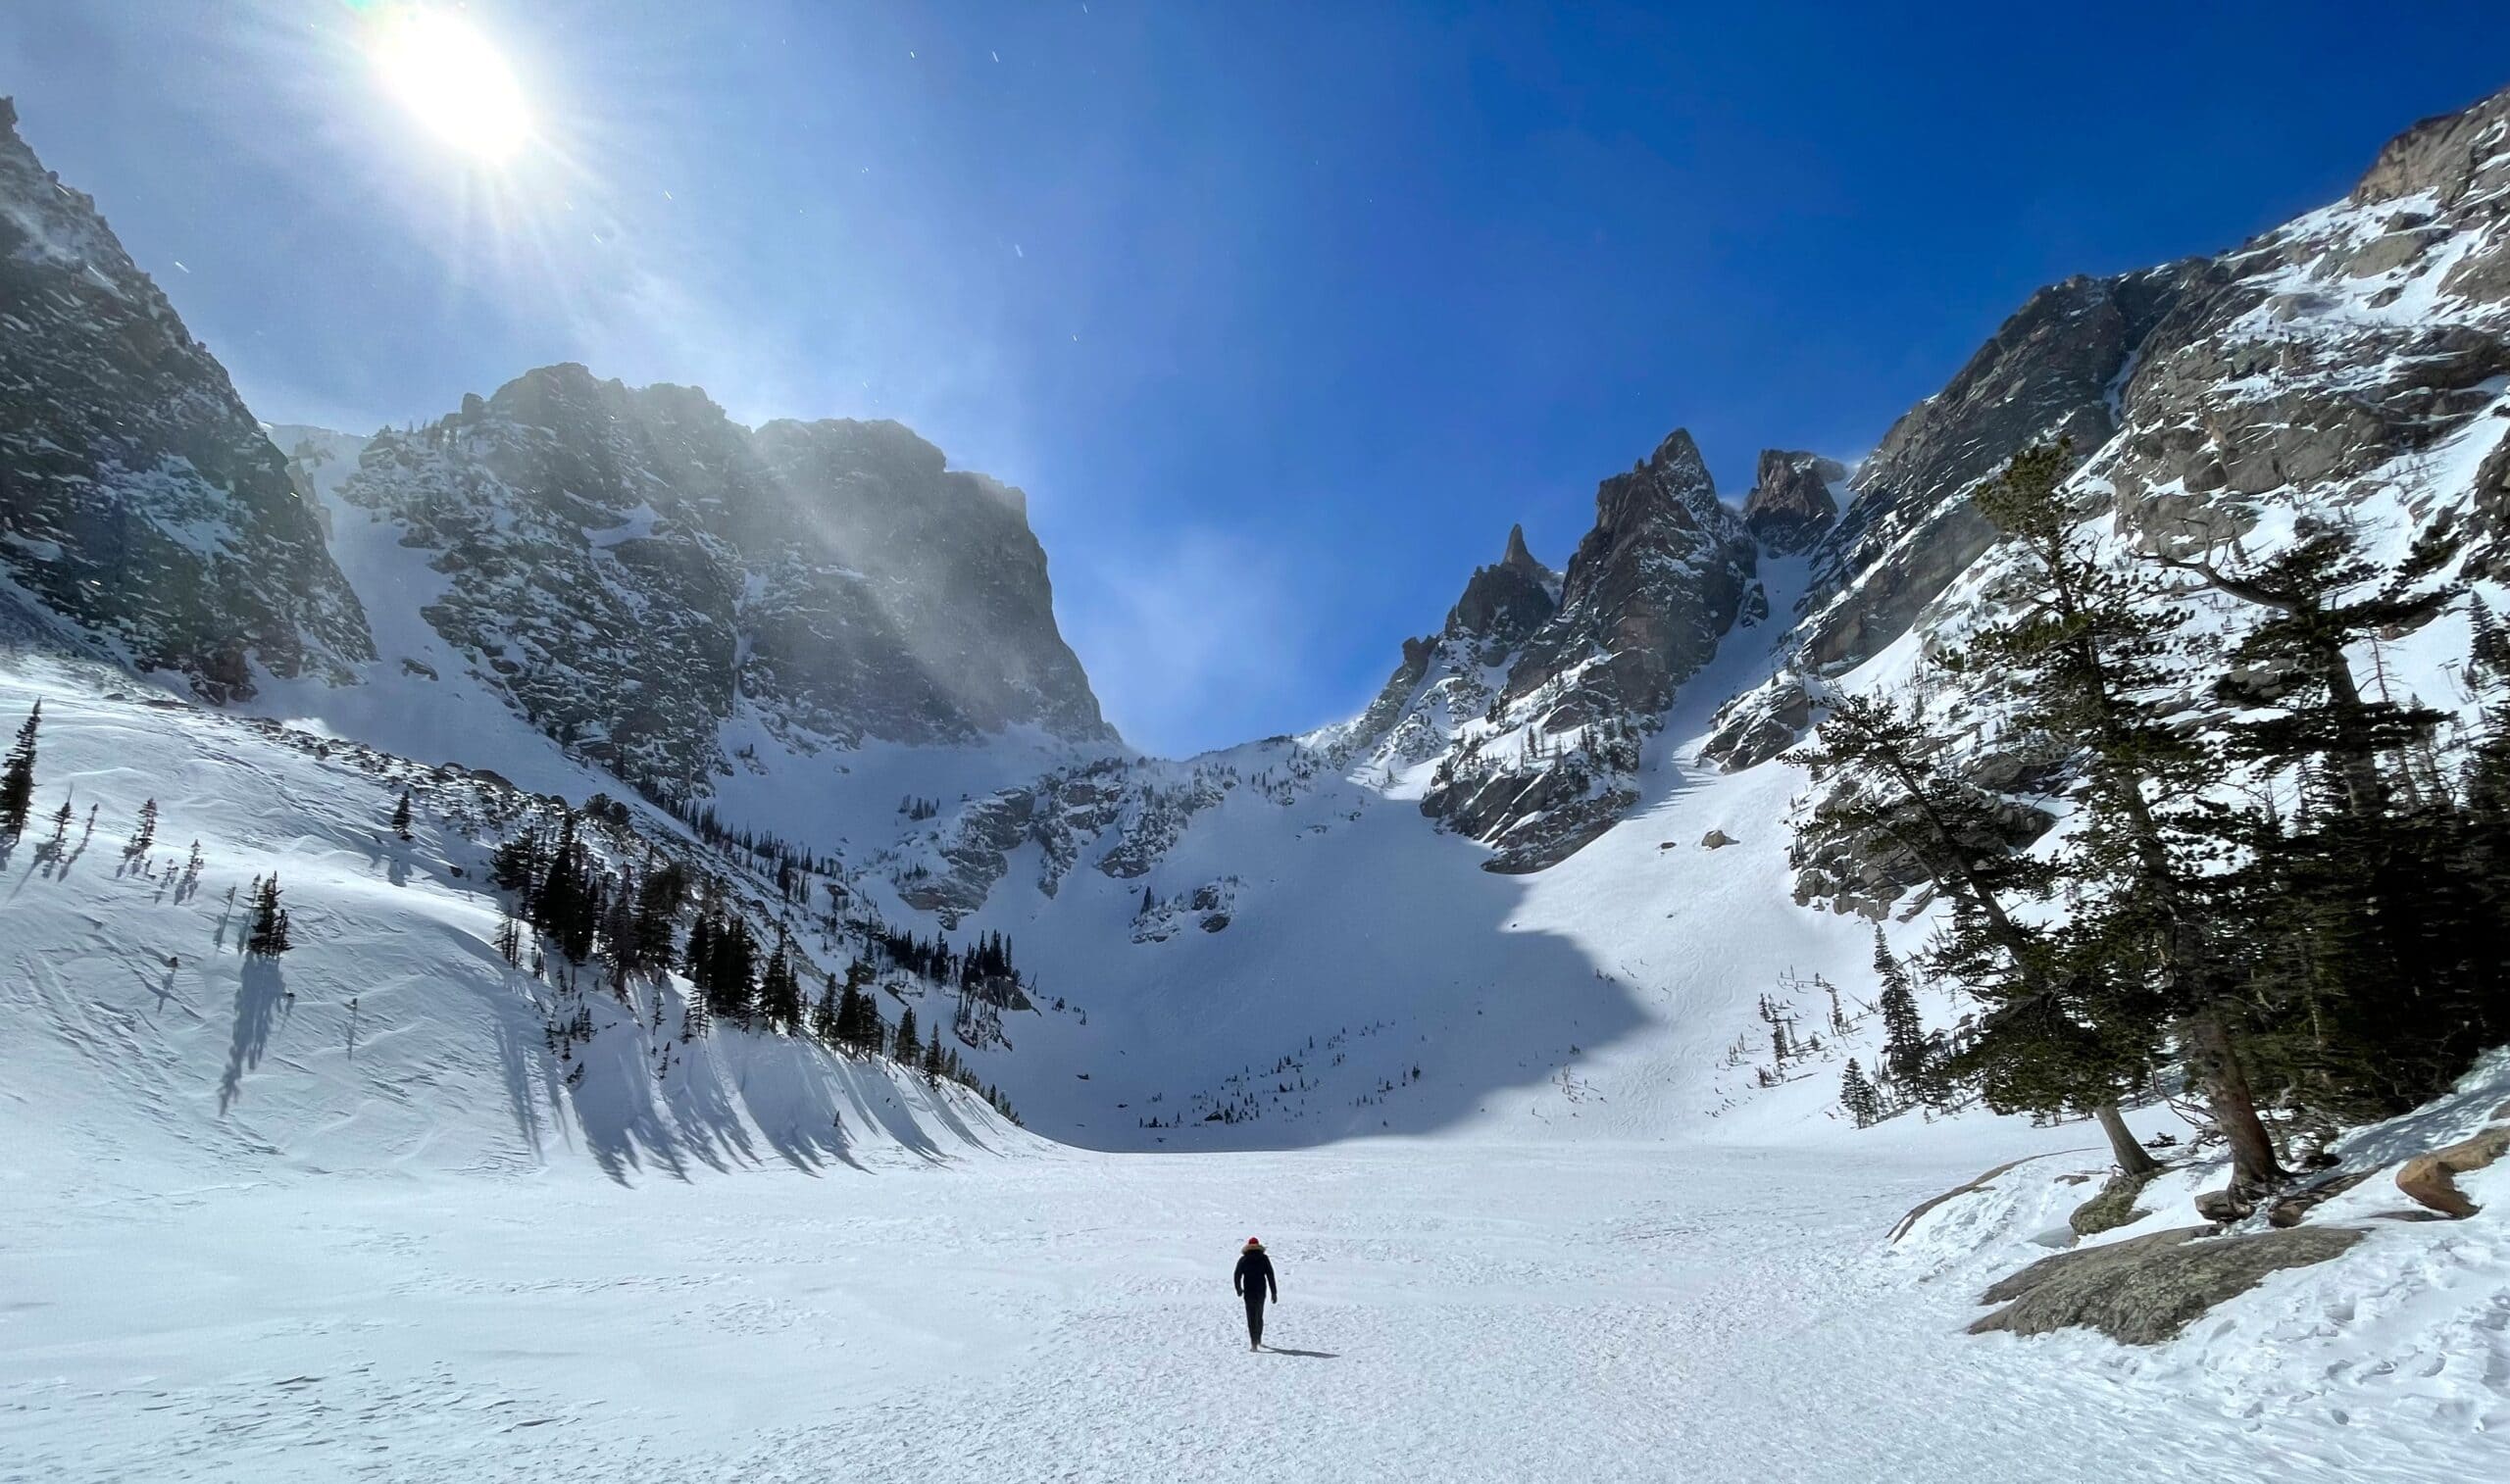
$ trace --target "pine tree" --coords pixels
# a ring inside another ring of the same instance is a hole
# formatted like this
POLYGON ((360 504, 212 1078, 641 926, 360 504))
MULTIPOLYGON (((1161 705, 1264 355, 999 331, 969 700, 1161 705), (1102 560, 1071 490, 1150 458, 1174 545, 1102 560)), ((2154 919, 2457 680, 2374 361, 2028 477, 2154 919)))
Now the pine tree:
POLYGON ((2100 1115, 2123 1168, 2158 1167, 2117 1121, 2114 1106, 2148 1065, 2156 1030, 2149 1017, 2129 1013, 2070 967, 2063 939, 2021 914, 2054 895, 2058 872, 2015 843, 2029 835, 2011 807, 1942 764, 1952 739, 1930 732, 1918 710, 1860 694, 1840 697, 1809 745, 1791 756, 1833 791, 1798 834, 1810 840, 1835 839, 1852 851, 1878 838, 1904 850, 1951 911, 1927 953, 1931 971, 1961 986, 1987 1008, 1953 1057, 1936 1062, 1927 1094, 1941 1097, 1953 1079, 1975 1087, 1997 1112, 2091 1112, 2100 1115))
POLYGON ((823 993, 812 1007, 810 1030, 814 1038, 831 1047, 841 1045, 840 1027, 841 1023, 838 978, 830 972, 824 977, 823 993))
POLYGON ((527 895, 532 889, 538 867, 538 841, 536 831, 527 830, 500 844, 491 856, 490 881, 500 890, 527 895))
POLYGON ((668 863, 648 872, 636 888, 631 961, 639 970, 661 969, 671 963, 674 946, 675 924, 687 893, 687 874, 678 863, 668 863))
POLYGON ((803 1004, 798 978, 793 968, 784 930, 780 926, 761 979, 757 1000, 757 1014, 772 1027, 797 1034, 802 1027, 803 1004))
POLYGON ((17 732, 15 741, 4 764, 0 764, 0 837, 15 838, 23 832, 29 816, 34 784, 33 772, 36 757, 36 739, 40 721, 41 704, 38 700, 17 732))
POLYGON ((1865 1075, 1856 1060, 1850 1059, 1842 1074, 1840 1100, 1858 1128, 1870 1127, 1882 1117, 1882 1103, 1877 1091, 1865 1075))
POLYGON ((252 957, 275 958, 287 952, 291 946, 288 913, 282 904, 278 877, 274 873, 259 883, 252 912, 245 952, 252 957))
POLYGON ((2221 925, 2201 902, 2204 795, 2225 777, 2219 750, 2172 717, 2167 702, 2179 673, 2174 640, 2187 614, 2155 577, 2104 564, 2077 533, 2082 516, 2061 488, 2072 460, 2064 443, 2026 450, 1975 493, 1974 502, 2023 561, 2020 613, 1983 631, 1959 660, 1959 668, 1992 671, 2010 682, 2022 703, 2014 724, 2044 734, 2082 757, 2082 821, 2062 857, 2069 889, 2080 898, 2066 928, 2065 997, 2022 1024, 2021 1044, 2066 1057, 2080 1049, 2098 1053, 2115 1037, 2080 1036, 2081 1026, 2166 1025, 2199 1085, 2206 1108, 2232 1148, 2232 1189, 2244 1199, 2286 1178, 2237 1043, 2249 1026, 2237 984, 2226 968, 2221 925))
POLYGON ((412 795, 406 788, 400 795, 390 819, 390 826, 394 834, 403 841, 412 840, 412 795))
POLYGON ((1892 955, 1879 925, 1875 929, 1874 965, 1882 986, 1879 1006, 1886 1031, 1882 1063, 1893 1085, 1912 1103, 1935 1103, 1941 1101, 1942 1092, 1934 1071, 1935 1046, 1925 1031, 1907 970, 1892 955))
POLYGON ((858 961, 849 965, 839 996, 837 1015, 837 1038, 847 1050, 861 1056, 876 1053, 881 1044, 881 1030, 877 1003, 864 991, 873 974, 869 964, 858 961))
MULTIPOLYGON (((2210 915, 2243 924, 2224 945, 2228 970, 2245 1010, 2237 1051, 2260 1099, 2322 1128, 2394 1115, 2442 1092, 2481 1051, 2510 1034, 2500 951, 2501 896, 2472 833, 2475 819, 2439 774, 2430 740, 2443 714, 2361 684, 2350 656, 2428 621, 2458 596, 2460 585, 2437 577, 2457 550, 2445 527, 2427 532, 2393 569, 2368 561, 2344 529, 2304 524, 2291 548, 2234 574, 2206 560, 2157 560, 2251 606, 2261 618, 2232 651, 2233 671, 2215 687, 2218 697, 2244 710, 2229 728, 2231 750, 2268 779, 2289 779, 2297 790, 2288 813, 2258 804, 2221 808, 2204 822, 2229 866, 2200 878, 2210 915)), ((2502 642, 2488 612, 2474 605, 2468 674, 2482 689, 2502 642)))
POLYGON ((890 1055, 894 1061, 912 1066, 920 1057, 921 1047, 914 1013, 911 1006, 902 1007, 890 1055))
POLYGON ((123 852, 127 860, 143 860, 152 850, 159 814, 157 803, 153 798, 148 798, 141 808, 133 834, 123 852))

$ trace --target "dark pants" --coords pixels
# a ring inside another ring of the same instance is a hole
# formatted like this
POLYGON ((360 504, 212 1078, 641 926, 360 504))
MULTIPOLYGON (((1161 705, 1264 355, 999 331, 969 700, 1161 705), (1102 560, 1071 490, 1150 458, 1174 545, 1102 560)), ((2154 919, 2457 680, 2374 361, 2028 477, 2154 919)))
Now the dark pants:
POLYGON ((1251 1344, 1260 1345, 1263 1331, 1265 1297, 1261 1290, 1252 1290, 1244 1295, 1247 1327, 1251 1344))

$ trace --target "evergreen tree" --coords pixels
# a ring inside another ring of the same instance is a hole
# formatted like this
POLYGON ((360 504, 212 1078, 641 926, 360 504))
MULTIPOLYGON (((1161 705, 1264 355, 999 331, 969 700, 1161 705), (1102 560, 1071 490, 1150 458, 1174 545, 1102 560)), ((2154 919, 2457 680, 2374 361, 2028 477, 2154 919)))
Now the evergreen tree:
POLYGON ((634 891, 635 909, 632 926, 633 948, 631 960, 638 969, 661 969, 672 962, 676 921, 687 895, 687 873, 678 863, 668 863, 648 872, 634 891))
POLYGON ((1882 1116, 1882 1102, 1875 1088, 1867 1078, 1856 1060, 1850 1059, 1842 1074, 1840 1101, 1858 1128, 1870 1127, 1882 1116))
POLYGON ((823 993, 811 1008, 810 1030, 814 1038, 832 1047, 840 1045, 840 1001, 838 979, 833 973, 825 975, 823 993))
POLYGON ((858 961, 849 966, 840 992, 837 1014, 838 1040, 849 1051, 859 1055, 874 1054, 880 1048, 882 1034, 877 1003, 865 990, 873 974, 869 964, 858 961))
POLYGON ((1894 1084, 1910 1102, 1936 1103, 1942 1100, 1934 1069, 1936 1047, 1925 1031, 1906 968, 1892 956, 1879 924, 1875 930, 1874 965, 1882 986, 1879 1006, 1886 1031, 1882 1064, 1894 1084))
POLYGON ((890 1054, 893 1060, 909 1066, 914 1065, 920 1056, 921 1048, 914 1013, 911 1006, 902 1007, 890 1054))
POLYGON ((2054 739, 2081 759, 2082 821, 2062 857, 2069 890, 2080 898, 2065 932, 2068 996, 2023 1025, 2022 1043, 2068 1059, 2080 1048, 2099 1049, 2110 1037, 2078 1035, 2083 1026, 2166 1025, 2201 1090, 2207 1110, 2232 1148, 2234 1192, 2259 1193, 2285 1178, 2280 1156, 2262 1118, 2239 1042, 2249 1023, 2222 951, 2220 924, 2206 913, 2200 878, 2210 858, 2201 828, 2205 793, 2225 777, 2219 751, 2172 717, 2168 704, 2178 672, 2173 641, 2187 614, 2156 577, 2104 563, 2077 533, 2082 515, 2061 490, 2071 460, 2063 443, 2024 451, 1973 497, 2021 561, 2020 612, 1977 636, 1959 666, 2006 678, 2020 703, 2016 723, 2054 739))
POLYGON ((135 829, 124 852, 126 859, 143 860, 152 850, 159 814, 157 803, 152 797, 144 802, 139 813, 135 829))
POLYGON ((390 819, 390 826, 396 836, 404 841, 412 840, 412 795, 406 788, 400 795, 390 819))
MULTIPOLYGON (((2296 789, 2287 814, 2260 804, 2219 808, 2206 823, 2229 867, 2201 878, 2213 916, 2244 925, 2225 943, 2228 970, 2246 1009, 2239 1049, 2260 1098, 2320 1128, 2400 1113, 2444 1090, 2479 1052, 2510 1034, 2500 945, 2499 878, 2475 843, 2475 817, 2439 776, 2429 742, 2444 714, 2362 685, 2350 655, 2431 620, 2461 591, 2437 575, 2457 550, 2446 529, 2427 532, 2392 569, 2364 559, 2348 531, 2304 523, 2293 546, 2235 574, 2203 560, 2155 559, 2249 605, 2263 617, 2231 652, 2234 668, 2215 693, 2244 711, 2229 729, 2231 751, 2268 780, 2288 780, 2296 789)), ((2488 612, 2474 606, 2468 674, 2482 687, 2501 640, 2488 612)))
POLYGON ((710 924, 704 991, 709 1016, 747 1025, 756 1012, 756 943, 745 918, 732 911, 710 924))
MULTIPOLYGON (((1792 758, 1837 787, 1802 832, 1813 839, 1836 838, 1852 850, 1879 839, 1900 847, 1949 906, 1949 920, 1929 948, 1930 968, 1972 994, 1988 1008, 1954 1056, 1935 1064, 1928 1086, 1902 1089, 1904 1095, 1940 1097, 1951 1078, 1975 1086, 1998 1112, 2091 1112, 2099 1116, 2121 1167, 2145 1173, 2159 1167, 2126 1130, 2114 1108, 2150 1062, 2153 1024, 2070 967, 2061 938, 2020 913, 2052 897, 2057 879, 2054 866, 2018 847, 2015 811, 1942 763, 1951 739, 1931 733, 1917 710, 1860 694, 1839 698, 1810 745, 1792 758)), ((1913 1001, 1903 1014, 1915 1026, 1913 1001)))
POLYGON ((15 838, 23 832, 29 816, 34 783, 33 772, 36 757, 36 741, 40 720, 41 704, 38 700, 17 732, 15 741, 0 768, 0 837, 15 838))
POLYGON ((252 912, 246 944, 246 953, 254 957, 275 958, 287 952, 291 946, 288 912, 283 907, 278 877, 275 873, 259 882, 252 912))
POLYGON ((802 1029, 803 1008, 802 993, 792 963, 784 930, 779 926, 777 939, 767 962, 757 996, 757 1014, 772 1027, 793 1033, 802 1029))
POLYGON ((538 839, 535 831, 527 829, 499 845, 491 856, 490 881, 500 890, 527 895, 532 889, 538 866, 538 839))
POLYGON ((928 1077, 938 1079, 945 1067, 943 1048, 938 1024, 932 1028, 923 1055, 923 1070, 928 1077))

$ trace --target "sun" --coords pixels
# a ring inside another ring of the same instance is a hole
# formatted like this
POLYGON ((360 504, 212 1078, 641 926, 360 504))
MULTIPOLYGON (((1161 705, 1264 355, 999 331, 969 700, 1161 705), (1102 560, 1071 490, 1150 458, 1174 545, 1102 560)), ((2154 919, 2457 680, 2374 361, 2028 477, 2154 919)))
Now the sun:
POLYGON ((413 7, 394 17, 378 37, 371 53, 386 90, 444 142, 488 164, 505 161, 530 140, 531 115, 514 71, 491 42, 464 19, 440 10, 413 7))

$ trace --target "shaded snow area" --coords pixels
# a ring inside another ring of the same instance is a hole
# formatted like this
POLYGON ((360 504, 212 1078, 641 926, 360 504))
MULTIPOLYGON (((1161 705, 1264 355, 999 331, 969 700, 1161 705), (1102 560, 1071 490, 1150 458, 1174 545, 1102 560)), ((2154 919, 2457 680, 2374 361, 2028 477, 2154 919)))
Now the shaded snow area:
MULTIPOLYGON (((1021 943, 1092 1013, 1007 1014, 1014 1052, 975 1052, 1042 1131, 1130 1152, 1089 1153, 1005 1125, 972 1098, 782 1038, 718 1030, 653 1074, 644 997, 567 1060, 548 1042, 549 989, 499 959, 482 846, 458 826, 496 786, 201 710, 91 672, 22 659, 0 668, 0 721, 46 697, 35 825, 0 867, 0 1001, 11 1042, 0 1101, 0 1476, 35 1479, 1120 1479, 2456 1480, 2498 1476, 2510 1449, 2510 1166, 2465 1177, 2484 1213, 2463 1223, 2386 1220, 2404 1203, 2382 1176, 2313 1215, 2370 1231, 2340 1261, 2275 1275, 2159 1347, 1964 1333, 1986 1284, 2048 1252, 2106 1162, 2094 1131, 1971 1116, 1852 1131, 1834 1115, 1835 1059, 1766 1089, 1721 1056, 1784 967, 1846 969, 1871 943, 1862 925, 1786 907, 1778 820, 1792 785, 1783 767, 1714 778, 1687 764, 1686 712, 1652 754, 1639 815, 1563 867, 1529 880, 1480 871, 1480 849, 1326 776, 1284 793, 1241 782, 1152 871, 1163 901, 1233 861, 1232 923, 1135 945, 1120 931, 1142 885, 1082 866, 1048 900, 1016 868, 1005 901, 1060 903, 1021 943), (1265 1118, 1151 1130, 1112 1104, 1235 1076, 1265 1118), (1247 1353, 1228 1271, 1248 1233, 1272 1247, 1283 1285, 1263 1355, 1247 1353), (297 945, 274 965, 239 958, 243 888, 278 870, 297 945), (1242 1066, 1316 1037, 1308 1113, 1242 1066), (122 845, 145 797, 163 814, 152 857, 126 863, 122 845), (2013 1160, 2016 1166, 1887 1236, 1908 1209, 2013 1160), (76 816, 61 860, 36 859, 65 788, 76 816), (402 785, 418 796, 413 842, 384 828, 402 785)), ((2337 1152, 2365 1165, 2470 1131, 2510 1089, 2499 1065, 2413 1127, 2367 1130, 2337 1152)), ((2188 1223, 2186 1196, 2222 1178, 2201 1165, 2151 1189, 2153 1216, 2099 1241, 2188 1223)))

